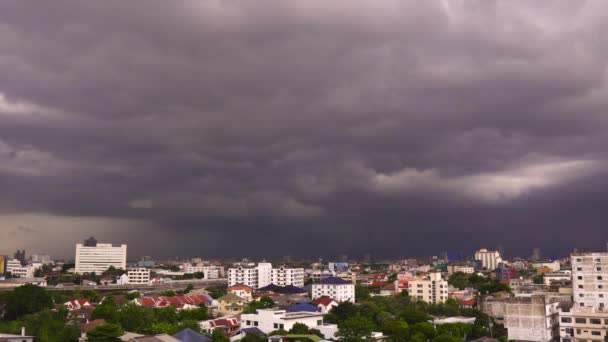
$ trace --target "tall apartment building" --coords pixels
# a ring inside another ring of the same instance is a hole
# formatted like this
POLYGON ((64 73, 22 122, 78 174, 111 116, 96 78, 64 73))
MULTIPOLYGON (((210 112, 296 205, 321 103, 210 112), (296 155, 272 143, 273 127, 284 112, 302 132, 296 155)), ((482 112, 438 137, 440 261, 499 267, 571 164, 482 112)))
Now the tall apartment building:
POLYGON ((304 268, 289 268, 281 267, 279 268, 273 268, 271 271, 271 283, 279 286, 283 286, 292 285, 298 287, 304 287, 304 268))
POLYGON ((102 273, 112 266, 118 269, 126 269, 127 251, 127 245, 125 244, 115 247, 111 244, 103 243, 97 243, 96 246, 86 246, 82 244, 76 244, 75 263, 75 272, 81 274, 94 272, 98 274, 102 273))
POLYGON ((429 274, 429 276, 425 278, 417 278, 408 280, 408 292, 410 297, 414 299, 424 301, 428 303, 436 304, 445 302, 448 298, 448 282, 443 279, 440 272, 434 272, 429 274))
POLYGON ((572 273, 573 299, 572 306, 565 306, 560 308, 560 336, 562 341, 569 342, 592 341, 603 341, 608 339, 608 253, 574 253, 571 255, 572 273))
POLYGON ((228 271, 228 278, 229 286, 240 284, 246 285, 254 289, 262 288, 271 284, 281 286, 294 285, 292 286, 303 287, 304 285, 304 271, 302 268, 296 269, 282 267, 273 269, 271 263, 260 263, 255 267, 244 267, 240 266, 236 268, 230 268, 228 271))
POLYGON ((497 268, 498 264, 502 262, 502 260, 499 251, 490 251, 486 249, 481 249, 475 253, 475 260, 481 261, 482 267, 488 270, 493 270, 497 268))

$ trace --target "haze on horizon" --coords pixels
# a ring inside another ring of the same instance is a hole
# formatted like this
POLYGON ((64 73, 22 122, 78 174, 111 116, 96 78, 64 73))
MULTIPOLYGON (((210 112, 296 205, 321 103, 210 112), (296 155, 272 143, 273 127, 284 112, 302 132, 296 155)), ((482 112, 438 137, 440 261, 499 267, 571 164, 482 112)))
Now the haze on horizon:
POLYGON ((608 239, 608 112, 607 64, 608 1, 462 1, 354 0, 160 1, 70 1, 36 2, 9 0, 0 2, 0 255, 19 249, 72 257, 74 244, 93 234, 100 242, 129 243, 129 260, 142 255, 224 257, 334 257, 343 252, 353 256, 371 252, 375 258, 429 255, 502 245, 509 255, 529 255, 538 246, 545 256, 566 254, 573 248, 603 250, 608 239))

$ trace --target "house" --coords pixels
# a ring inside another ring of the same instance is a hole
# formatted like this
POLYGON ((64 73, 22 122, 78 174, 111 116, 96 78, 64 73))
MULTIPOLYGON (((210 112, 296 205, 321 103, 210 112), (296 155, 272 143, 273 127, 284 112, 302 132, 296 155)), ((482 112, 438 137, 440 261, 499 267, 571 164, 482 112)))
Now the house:
POLYGON ((252 299, 252 297, 253 289, 249 286, 242 284, 235 284, 235 285, 228 287, 227 290, 228 293, 232 293, 248 301, 252 299))
POLYGON ((315 299, 325 296, 333 298, 338 302, 344 302, 349 301, 353 303, 355 302, 355 285, 349 282, 337 277, 330 277, 323 279, 318 283, 312 285, 312 298, 315 299))
POLYGON ((241 313, 246 306, 246 300, 238 296, 233 293, 227 293, 227 294, 217 299, 219 306, 219 312, 222 314, 236 314, 241 313))
POLYGON ((216 329, 221 329, 225 331, 229 336, 238 330, 240 325, 238 319, 235 317, 227 317, 223 318, 219 318, 205 321, 202 321, 199 323, 201 330, 209 334, 210 334, 216 329))
POLYGON ((213 299, 207 295, 202 294, 198 295, 182 295, 170 297, 163 296, 155 297, 143 297, 132 300, 136 304, 148 307, 165 307, 172 306, 179 310, 184 309, 194 309, 199 307, 203 305, 208 306, 213 305, 213 299))
POLYGON ((96 320, 88 321, 83 324, 81 324, 80 328, 81 334, 80 341, 86 341, 86 333, 92 330, 97 327, 102 325, 106 323, 107 322, 103 319, 94 319, 96 320))
POLYGON ((315 305, 320 309, 320 312, 328 313, 332 308, 338 306, 338 303, 332 298, 324 296, 325 297, 320 297, 314 300, 313 303, 315 305))
POLYGON ((64 307, 69 311, 73 311, 82 309, 83 308, 92 307, 92 305, 89 301, 88 299, 84 298, 85 299, 80 299, 72 300, 68 302, 64 303, 64 307))
POLYGON ((212 342, 212 339, 210 337, 200 334, 189 328, 187 328, 173 335, 173 337, 181 342, 212 342))
POLYGON ((338 329, 336 324, 324 324, 323 319, 325 313, 319 312, 287 312, 286 310, 264 309, 258 309, 255 314, 241 314, 241 324, 242 328, 256 327, 266 334, 279 329, 287 331, 291 330, 295 323, 301 323, 311 328, 320 330, 326 339, 334 339, 338 329))

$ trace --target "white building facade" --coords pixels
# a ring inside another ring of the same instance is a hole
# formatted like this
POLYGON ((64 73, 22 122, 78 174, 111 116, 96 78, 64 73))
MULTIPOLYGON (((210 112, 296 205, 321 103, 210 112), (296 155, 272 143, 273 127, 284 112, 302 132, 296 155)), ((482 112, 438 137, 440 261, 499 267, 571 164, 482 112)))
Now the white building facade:
POLYGON ((355 285, 352 283, 338 277, 330 277, 322 279, 319 283, 312 284, 312 300, 324 297, 328 297, 333 299, 338 302, 350 302, 355 303, 355 285))
POLYGON ((112 266, 118 269, 126 269, 127 251, 127 245, 125 244, 115 247, 111 244, 98 244, 95 246, 85 246, 82 244, 76 244, 75 267, 75 272, 81 274, 94 272, 98 274, 102 273, 112 266))
POLYGON ((233 286, 238 284, 242 284, 255 289, 261 288, 272 284, 280 286, 294 285, 292 286, 303 287, 304 285, 304 269, 302 268, 297 269, 281 267, 272 269, 272 263, 260 263, 255 267, 244 267, 240 266, 236 268, 232 268, 228 269, 228 286, 233 286))
POLYGON ((488 270, 493 270, 497 268, 498 264, 502 262, 502 261, 499 251, 490 251, 486 249, 481 249, 475 253, 475 260, 481 261, 482 267, 488 270))
POLYGON ((285 286, 290 285, 298 287, 304 287, 304 268, 289 268, 281 267, 277 268, 271 269, 271 283, 280 286, 285 286))
POLYGON ((295 323, 301 323, 311 328, 320 330, 326 339, 334 339, 337 332, 337 325, 331 324, 324 324, 323 319, 325 313, 317 312, 288 312, 285 310, 263 309, 258 309, 255 314, 241 314, 241 328, 248 328, 255 327, 267 334, 275 330, 281 329, 287 331, 291 330, 295 323))
POLYGON ((146 285, 150 284, 150 270, 145 268, 131 268, 133 269, 128 269, 127 273, 128 279, 128 284, 137 285, 146 285))

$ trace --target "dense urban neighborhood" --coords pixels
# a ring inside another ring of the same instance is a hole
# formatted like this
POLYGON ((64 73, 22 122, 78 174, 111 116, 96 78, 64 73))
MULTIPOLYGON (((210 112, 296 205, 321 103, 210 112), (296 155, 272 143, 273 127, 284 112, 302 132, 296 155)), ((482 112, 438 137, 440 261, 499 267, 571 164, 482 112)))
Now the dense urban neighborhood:
POLYGON ((368 254, 359 262, 341 254, 336 262, 303 260, 293 262, 289 256, 278 262, 243 260, 208 261, 197 258, 186 260, 158 261, 145 257, 135 262, 128 261, 127 244, 99 243, 92 237, 76 245, 73 260, 54 260, 50 255, 28 254, 20 249, 11 257, 0 256, 0 341, 285 341, 432 341, 436 342, 479 341, 605 341, 608 331, 608 252, 575 252, 568 257, 556 260, 544 260, 539 250, 534 250, 531 257, 506 259, 499 250, 478 249, 469 256, 449 258, 447 254, 390 261, 373 261, 368 254))

